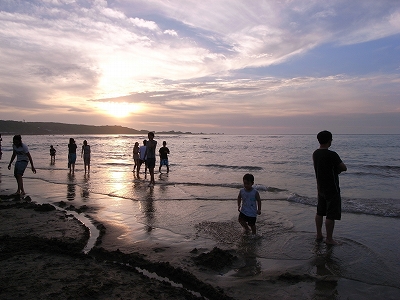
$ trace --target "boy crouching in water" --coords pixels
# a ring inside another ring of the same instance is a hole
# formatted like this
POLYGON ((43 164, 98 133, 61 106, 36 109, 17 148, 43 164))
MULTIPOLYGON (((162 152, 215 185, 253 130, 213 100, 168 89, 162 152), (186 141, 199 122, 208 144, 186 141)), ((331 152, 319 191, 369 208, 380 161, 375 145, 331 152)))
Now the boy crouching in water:
POLYGON ((255 224, 257 215, 261 215, 261 201, 260 196, 258 191, 252 187, 254 183, 254 176, 251 174, 245 174, 243 177, 243 184, 244 188, 241 188, 237 199, 238 203, 238 211, 240 212, 238 220, 247 233, 250 232, 250 227, 254 236, 256 233, 256 228, 255 224))

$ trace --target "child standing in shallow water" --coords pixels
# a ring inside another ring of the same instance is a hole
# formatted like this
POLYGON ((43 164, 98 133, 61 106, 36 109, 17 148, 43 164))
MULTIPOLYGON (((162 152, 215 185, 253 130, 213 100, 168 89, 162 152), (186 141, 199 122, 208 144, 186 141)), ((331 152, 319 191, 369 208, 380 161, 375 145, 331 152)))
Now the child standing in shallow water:
POLYGON ((139 151, 140 155, 139 163, 137 166, 137 176, 139 176, 139 172, 142 164, 146 165, 145 166, 145 177, 146 179, 147 166, 145 157, 146 153, 146 147, 147 141, 145 140, 143 140, 143 145, 139 147, 139 151))
POLYGON ((258 191, 252 187, 254 183, 254 176, 251 174, 245 174, 243 177, 243 183, 244 187, 240 189, 237 201, 238 201, 238 211, 240 212, 238 220, 247 233, 251 231, 254 236, 256 233, 256 228, 255 224, 257 215, 261 215, 261 201, 260 196, 258 191))
POLYGON ((52 144, 50 147, 50 154, 51 160, 51 164, 54 164, 55 162, 56 150, 53 146, 52 144))
POLYGON ((91 149, 86 140, 85 139, 82 146, 81 155, 81 159, 83 156, 84 161, 84 165, 85 173, 88 172, 90 172, 90 163, 91 153, 91 149), (87 172, 86 170, 87 168, 87 172))
POLYGON ((74 173, 76 160, 76 152, 77 146, 74 139, 72 138, 70 138, 68 146, 68 167, 71 174, 71 170, 72 168, 72 173, 74 173))
POLYGON ((133 172, 135 172, 135 168, 137 171, 137 176, 139 176, 139 172, 140 156, 140 152, 139 143, 137 142, 135 142, 133 149, 133 153, 134 165, 133 172))
POLYGON ((164 164, 167 168, 167 173, 169 173, 169 169, 168 156, 170 153, 169 149, 166 146, 166 141, 163 141, 163 148, 162 146, 159 150, 160 160, 159 172, 161 173, 161 168, 164 164))

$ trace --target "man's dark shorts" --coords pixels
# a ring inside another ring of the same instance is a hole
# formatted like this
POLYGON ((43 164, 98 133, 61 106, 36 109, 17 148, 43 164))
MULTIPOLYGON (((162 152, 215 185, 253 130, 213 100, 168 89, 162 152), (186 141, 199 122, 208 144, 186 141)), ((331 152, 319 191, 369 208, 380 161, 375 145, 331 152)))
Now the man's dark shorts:
POLYGON ((76 162, 76 153, 69 153, 68 156, 68 163, 71 164, 75 164, 76 162))
POLYGON ((340 194, 330 194, 326 195, 319 193, 318 196, 317 215, 322 216, 326 216, 327 219, 334 220, 340 220, 341 218, 341 198, 340 194))
POLYGON ((25 170, 28 164, 28 161, 17 161, 14 166, 14 176, 20 175, 23 176, 25 170))
POLYGON ((251 217, 247 216, 241 212, 240 212, 239 216, 239 220, 243 220, 250 226, 254 226, 256 222, 256 217, 251 217))
POLYGON ((156 160, 155 158, 147 158, 146 160, 146 164, 149 169, 153 168, 153 169, 155 168, 155 164, 156 160))
POLYGON ((168 166, 169 165, 168 160, 169 159, 161 159, 160 164, 160 166, 168 166))

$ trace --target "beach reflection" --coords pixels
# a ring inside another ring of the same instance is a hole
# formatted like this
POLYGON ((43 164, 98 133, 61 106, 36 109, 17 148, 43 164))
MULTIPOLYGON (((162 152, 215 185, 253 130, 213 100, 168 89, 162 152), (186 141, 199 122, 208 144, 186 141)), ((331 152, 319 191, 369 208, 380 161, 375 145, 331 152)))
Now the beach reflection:
POLYGON ((160 173, 159 176, 159 182, 158 180, 159 189, 161 193, 165 193, 167 191, 168 185, 165 183, 167 183, 169 178, 168 177, 168 173, 160 173))
POLYGON ((236 273, 235 275, 239 277, 243 277, 254 276, 261 273, 261 263, 257 259, 257 250, 261 245, 261 239, 257 239, 257 238, 250 235, 243 235, 239 242, 238 247, 238 253, 240 253, 244 260, 244 266, 235 269, 236 273))
POLYGON ((101 172, 101 174, 97 173, 91 173, 90 177, 86 177, 90 190, 101 190, 103 193, 113 197, 112 201, 109 205, 115 208, 124 206, 124 199, 131 198, 133 199, 133 196, 131 186, 128 184, 131 180, 131 172, 124 172, 123 170, 116 168, 109 168, 101 172))
POLYGON ((83 201, 88 201, 90 192, 89 194, 90 183, 89 178, 90 180, 90 175, 89 173, 85 173, 84 176, 83 187, 82 185, 81 196, 83 201))
POLYGON ((72 201, 75 200, 76 193, 76 189, 75 176, 74 174, 68 173, 67 177, 68 175, 67 181, 68 179, 67 188, 67 199, 68 201, 72 201))
POLYGON ((339 295, 337 288, 338 282, 342 272, 341 271, 340 263, 335 260, 333 253, 335 246, 330 245, 326 245, 323 243, 319 243, 315 245, 314 251, 317 255, 312 263, 316 269, 316 274, 320 280, 316 280, 315 285, 315 298, 334 299, 339 295))
POLYGON ((153 229, 154 224, 155 220, 155 212, 156 210, 154 206, 154 190, 153 188, 149 188, 148 192, 146 195, 145 199, 141 201, 139 201, 139 207, 140 211, 144 214, 146 220, 146 224, 145 227, 147 232, 151 232, 153 229))
POLYGON ((122 191, 126 189, 125 174, 124 172, 116 171, 110 171, 108 175, 109 180, 112 186, 109 188, 114 191, 122 191))

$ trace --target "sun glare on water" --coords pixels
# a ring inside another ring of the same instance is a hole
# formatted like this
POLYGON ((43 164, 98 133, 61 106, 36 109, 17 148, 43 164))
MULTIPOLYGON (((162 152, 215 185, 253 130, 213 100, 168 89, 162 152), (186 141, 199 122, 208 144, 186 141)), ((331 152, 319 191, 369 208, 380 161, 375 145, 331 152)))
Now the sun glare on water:
POLYGON ((122 102, 104 102, 98 104, 99 108, 104 111, 108 114, 114 117, 119 118, 123 118, 128 116, 132 114, 133 113, 137 113, 141 108, 139 104, 130 103, 122 102))

